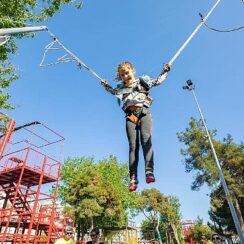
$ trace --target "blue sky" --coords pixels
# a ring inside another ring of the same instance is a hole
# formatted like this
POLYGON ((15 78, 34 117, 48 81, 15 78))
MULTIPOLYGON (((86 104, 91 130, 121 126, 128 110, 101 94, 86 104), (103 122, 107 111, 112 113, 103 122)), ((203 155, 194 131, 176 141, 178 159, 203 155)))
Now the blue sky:
MULTIPOLYGON (((235 142, 240 143, 243 139, 244 124, 243 97, 244 85, 243 80, 244 30, 230 33, 217 33, 203 27, 176 61, 166 81, 160 86, 153 89, 151 93, 155 100, 152 106, 153 122, 153 141, 155 156, 157 182, 149 186, 144 183, 143 157, 140 158, 139 172, 140 190, 150 187, 156 187, 163 193, 177 196, 180 200, 183 218, 195 220, 199 215, 206 222, 208 218, 209 200, 208 196, 209 190, 206 186, 196 192, 189 189, 194 175, 185 173, 183 159, 179 150, 185 146, 177 140, 176 133, 185 130, 191 116, 199 118, 197 109, 191 94, 181 89, 185 82, 189 78, 195 82, 197 95, 209 128, 218 130, 218 138, 221 139, 229 133, 234 137, 235 142)), ((145 74, 155 77, 159 74, 165 63, 169 61, 199 23, 200 19, 198 13, 206 14, 216 1, 209 0, 187 0, 183 1, 169 0, 138 0, 130 1, 98 0, 88 1, 84 0, 83 9, 77 10, 71 6, 63 7, 61 12, 43 25, 47 25, 63 44, 113 86, 117 86, 114 80, 117 64, 127 59, 134 64, 138 76, 145 74)), ((123 111, 118 107, 115 97, 105 92, 97 79, 84 69, 79 70, 74 63, 62 64, 46 68, 39 67, 44 48, 51 40, 46 32, 40 32, 33 38, 18 40, 19 48, 17 54, 11 57, 18 68, 21 78, 13 83, 10 89, 11 101, 17 109, 7 113, 15 119, 19 125, 35 120, 39 120, 58 132, 66 138, 63 147, 63 158, 79 156, 93 156, 98 160, 115 154, 120 162, 128 162, 128 145, 125 130, 125 121, 123 111)), ((220 29, 238 27, 244 24, 244 4, 239 0, 222 0, 209 19, 208 24, 220 29)))

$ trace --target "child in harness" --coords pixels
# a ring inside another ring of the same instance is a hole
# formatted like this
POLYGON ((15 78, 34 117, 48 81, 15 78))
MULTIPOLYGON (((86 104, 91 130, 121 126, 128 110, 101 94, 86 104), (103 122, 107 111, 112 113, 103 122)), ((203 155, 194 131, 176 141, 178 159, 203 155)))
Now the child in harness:
POLYGON ((161 84, 165 80, 170 69, 170 65, 167 64, 157 79, 152 79, 148 76, 144 76, 137 78, 135 76, 135 70, 131 63, 126 61, 119 64, 117 70, 117 75, 116 79, 122 82, 116 88, 112 88, 104 79, 101 83, 108 92, 118 97, 122 104, 122 108, 126 115, 126 131, 129 144, 129 163, 130 183, 129 190, 134 191, 137 189, 138 185, 137 171, 139 159, 139 147, 142 146, 145 163, 145 171, 146 183, 150 183, 155 182, 154 169, 154 163, 152 143, 152 121, 150 107, 153 101, 149 94, 150 88, 161 84))

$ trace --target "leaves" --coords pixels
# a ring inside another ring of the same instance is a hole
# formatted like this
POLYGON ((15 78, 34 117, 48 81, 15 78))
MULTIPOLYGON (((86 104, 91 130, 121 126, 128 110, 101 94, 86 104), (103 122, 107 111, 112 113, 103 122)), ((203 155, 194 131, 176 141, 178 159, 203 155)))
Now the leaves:
POLYGON ((150 189, 146 189, 142 191, 141 196, 141 209, 144 213, 147 218, 142 225, 142 230, 145 237, 149 234, 151 238, 155 238, 156 234, 159 236, 159 232, 166 242, 166 236, 171 236, 171 238, 176 240, 177 243, 180 243, 181 229, 181 217, 179 212, 180 210, 180 205, 179 201, 176 197, 172 196, 166 196, 157 189, 154 188, 150 189))
MULTIPOLYGON (((235 234, 235 228, 233 228, 233 223, 227 203, 225 193, 223 190, 219 176, 219 172, 214 159, 212 151, 201 121, 191 118, 188 129, 187 127, 184 132, 178 133, 178 139, 185 144, 186 148, 181 150, 181 152, 185 159, 185 164, 186 172, 192 172, 196 174, 192 186, 192 190, 197 190, 205 183, 212 189, 211 197, 211 203, 212 207, 210 211, 210 218, 220 227, 216 228, 222 231, 225 229, 231 230, 235 234)), ((219 160, 219 163, 236 209, 242 228, 244 228, 244 223, 242 214, 244 211, 244 176, 244 147, 243 143, 239 144, 234 143, 231 135, 228 135, 221 141, 214 138, 217 134, 217 130, 214 130, 209 132, 211 136, 214 147, 219 160)))
POLYGON ((189 240, 193 240, 197 243, 206 243, 208 239, 209 241, 211 238, 212 231, 211 228, 208 226, 203 224, 201 219, 199 217, 198 219, 195 223, 193 228, 188 232, 186 238, 189 240))
POLYGON ((77 228, 79 233, 87 229, 87 219, 90 227, 93 224, 100 227, 119 226, 126 224, 129 214, 135 212, 137 208, 137 194, 128 192, 129 178, 127 165, 123 164, 119 164, 115 157, 112 156, 107 159, 101 160, 96 163, 94 158, 87 158, 83 157, 79 158, 68 158, 63 165, 61 173, 61 181, 59 189, 59 198, 65 203, 72 207, 76 217, 77 228))

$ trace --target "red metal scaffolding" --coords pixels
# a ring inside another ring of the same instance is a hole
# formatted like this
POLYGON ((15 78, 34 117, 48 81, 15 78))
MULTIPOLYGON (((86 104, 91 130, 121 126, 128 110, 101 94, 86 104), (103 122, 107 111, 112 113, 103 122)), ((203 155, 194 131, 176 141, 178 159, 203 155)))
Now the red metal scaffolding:
MULTIPOLYGON (((62 136, 41 123, 36 121, 25 125, 14 128, 15 121, 10 119, 3 122, 3 129, 0 135, 0 230, 0 243, 52 243, 63 234, 65 222, 65 218, 61 218, 60 211, 56 211, 56 199, 61 167, 60 162, 52 156, 46 155, 46 151, 52 146, 64 140, 62 136), (12 150, 5 150, 10 147, 12 150)), ((56 151, 51 149, 52 154, 56 151)))

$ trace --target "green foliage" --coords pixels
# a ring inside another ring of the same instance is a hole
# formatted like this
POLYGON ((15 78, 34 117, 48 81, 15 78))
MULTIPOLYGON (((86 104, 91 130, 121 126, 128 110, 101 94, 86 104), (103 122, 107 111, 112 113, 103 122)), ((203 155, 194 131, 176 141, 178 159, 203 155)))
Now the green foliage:
POLYGON ((182 243, 183 239, 182 238, 181 222, 180 205, 178 198, 174 196, 166 196, 156 189, 152 188, 153 189, 147 189, 142 191, 141 196, 141 209, 148 220, 143 221, 142 226, 142 230, 144 237, 155 238, 156 234, 160 234, 163 242, 169 242, 173 240, 177 243, 182 243))
MULTIPOLYGON (((79 8, 83 5, 81 0, 17 0, 0 0, 0 28, 6 28, 21 27, 25 26, 25 22, 31 23, 38 22, 46 20, 50 17, 52 17, 55 13, 60 12, 62 5, 72 4, 79 8)), ((10 95, 4 91, 8 88, 12 81, 16 80, 18 77, 16 70, 13 65, 9 60, 10 55, 16 52, 17 48, 16 40, 12 39, 0 47, 0 109, 12 109, 13 107, 8 102, 10 95)), ((16 34, 15 37, 20 38, 34 36, 29 34, 16 34)))
MULTIPOLYGON (((181 150, 181 154, 185 157, 185 166, 186 172, 195 172, 195 179, 192 185, 192 190, 197 190, 205 183, 211 186, 218 180, 218 176, 214 162, 214 159, 211 150, 210 145, 203 126, 201 122, 191 118, 189 124, 189 128, 186 128, 186 130, 177 134, 179 140, 185 144, 187 148, 181 150)), ((210 131, 210 134, 212 137, 216 135, 216 131, 210 131)), ((217 141, 213 140, 214 147, 217 147, 217 141)))
POLYGON ((120 165, 115 157, 112 156, 107 159, 102 160, 97 163, 96 164, 93 158, 68 158, 63 165, 61 173, 61 184, 59 188, 59 196, 64 202, 72 207, 76 218, 76 223, 79 223, 80 232, 84 233, 87 227, 92 225, 102 227, 121 226, 126 224, 129 212, 134 212, 137 208, 137 194, 128 192, 129 179, 128 174, 128 168, 125 164, 120 165))
POLYGON ((152 222, 157 221, 158 217, 158 214, 168 212, 168 207, 169 209, 168 202, 168 198, 161 193, 160 191, 155 188, 151 188, 153 189, 146 189, 142 191, 141 196, 142 196, 141 201, 141 209, 147 217, 148 218, 152 220, 152 222))
POLYGON ((10 83, 14 80, 17 79, 17 74, 16 76, 15 70, 11 63, 4 62, 0 62, 0 109, 13 109, 13 107, 12 105, 8 103, 8 101, 10 97, 9 93, 5 93, 5 89, 9 87, 10 83))
POLYGON ((170 242, 170 240, 174 240, 174 242, 179 243, 183 243, 182 228, 181 224, 182 220, 182 217, 180 211, 180 206, 181 206, 178 198, 174 196, 169 196, 168 199, 170 207, 168 210, 169 211, 165 214, 166 213, 161 214, 161 220, 163 224, 162 229, 162 236, 164 236, 165 243, 166 242, 170 242))
POLYGON ((153 239, 155 239, 154 227, 152 222, 151 222, 147 219, 145 220, 143 220, 141 224, 141 231, 144 239, 148 240, 153 239))
POLYGON ((97 166, 99 171, 102 176, 102 181, 105 186, 111 186, 111 189, 117 194, 120 199, 123 209, 127 210, 129 215, 132 216, 136 215, 137 213, 139 202, 139 197, 137 193, 136 192, 130 193, 129 194, 128 189, 130 182, 129 183, 128 165, 126 164, 119 164, 116 157, 111 156, 109 159, 101 160, 99 162, 97 166))
MULTIPOLYGON (((222 185, 220 183, 219 175, 206 133, 201 122, 191 117, 188 128, 183 132, 178 133, 179 140, 185 144, 186 149, 180 151, 185 158, 185 164, 186 172, 194 172, 195 178, 192 185, 192 190, 198 190, 205 182, 211 189, 211 203, 212 207, 210 211, 210 216, 217 229, 222 231, 227 230, 235 233, 235 228, 233 228, 233 223, 222 185)), ((218 156, 219 162, 227 184, 242 227, 244 230, 244 225, 242 213, 244 212, 244 143, 238 144, 234 143, 232 137, 229 135, 221 141, 214 139, 218 131, 210 131, 210 133, 215 150, 218 156)))
POLYGON ((194 227, 193 228, 188 235, 189 240, 190 238, 194 240, 197 243, 205 243, 209 240, 211 239, 212 230, 211 229, 209 226, 203 224, 201 219, 199 217, 198 220, 194 223, 194 227))
MULTIPOLYGON (((214 224, 210 223, 207 224, 218 233, 222 235, 223 235, 227 236, 231 234, 236 233, 235 228, 234 222, 230 211, 226 211, 226 209, 229 209, 228 203, 227 201, 223 190, 222 187, 218 187, 215 191, 212 192, 210 196, 211 198, 211 208, 209 212, 210 218, 214 224)), ((238 202, 241 204, 239 204, 242 214, 244 211, 244 200, 243 198, 239 198, 238 202)))

